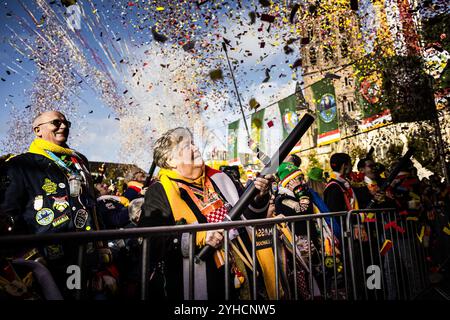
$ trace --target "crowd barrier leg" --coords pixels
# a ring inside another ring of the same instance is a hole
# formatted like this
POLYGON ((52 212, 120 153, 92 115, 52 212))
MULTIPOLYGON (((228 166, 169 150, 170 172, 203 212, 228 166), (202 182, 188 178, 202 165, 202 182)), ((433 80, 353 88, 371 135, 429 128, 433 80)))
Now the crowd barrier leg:
POLYGON ((343 217, 341 216, 339 217, 340 221, 341 237, 339 241, 341 247, 342 255, 341 261, 343 265, 344 284, 345 288, 345 298, 349 300, 348 280, 347 271, 348 273, 347 258, 346 247, 345 238, 345 234, 343 221, 343 217))
POLYGON ((323 226, 321 223, 321 228, 322 228, 320 233, 321 235, 321 261, 323 285, 323 296, 326 301, 328 298, 327 281, 326 277, 325 260, 324 238, 323 233, 323 226))
POLYGON ((257 281, 256 254, 256 228, 254 227, 251 228, 252 232, 252 255, 253 275, 253 281, 252 285, 253 291, 253 299, 256 301, 258 297, 257 296, 257 281))
MULTIPOLYGON (((387 284, 385 280, 385 270, 382 257, 381 254, 381 240, 378 225, 378 219, 376 219, 375 224, 376 241, 377 245, 378 261, 381 273, 380 275, 381 277, 381 285, 382 285, 381 289, 383 297, 383 301, 384 299, 385 301, 386 297, 387 284)), ((384 211, 379 214, 384 215, 384 211)))
POLYGON ((81 272, 81 288, 75 292, 75 300, 80 300, 84 298, 86 290, 86 275, 84 271, 85 270, 86 270, 84 263, 85 265, 85 245, 81 244, 78 246, 77 253, 77 264, 82 271, 81 272))
POLYGON ((141 300, 145 300, 147 299, 147 295, 148 273, 148 242, 148 238, 143 238, 142 246, 141 251, 141 275, 140 292, 141 300))
POLYGON ((312 264, 311 243, 311 239, 310 220, 306 221, 307 225, 307 240, 309 245, 308 256, 309 261, 308 265, 309 269, 309 278, 308 276, 309 284, 310 300, 313 300, 314 298, 314 282, 313 284, 314 277, 314 273, 312 268, 312 264))
MULTIPOLYGON (((426 256, 424 251, 425 249, 424 247, 423 236, 421 241, 418 244, 417 257, 420 267, 420 271, 422 284, 422 288, 426 288, 428 286, 427 275, 426 256)), ((415 235, 419 235, 418 225, 416 223, 415 226, 415 235)))
POLYGON ((277 230, 277 226, 275 223, 273 226, 273 244, 274 258, 274 262, 275 282, 275 288, 276 300, 279 300, 280 293, 279 282, 279 275, 278 256, 278 250, 277 241, 278 235, 277 230))
POLYGON ((228 230, 224 230, 224 246, 225 262, 224 266, 225 268, 224 272, 225 290, 225 299, 226 301, 230 300, 230 282, 229 253, 229 232, 228 230))
MULTIPOLYGON (((370 259, 370 265, 377 265, 380 263, 375 263, 374 256, 373 247, 374 241, 378 242, 378 239, 373 239, 372 235, 371 224, 371 223, 366 221, 366 227, 368 239, 368 244, 370 259)), ((372 289, 374 299, 377 300, 378 300, 378 290, 376 287, 373 291, 372 289)))
POLYGON ((195 252, 194 252, 196 244, 195 241, 195 236, 193 232, 189 232, 189 268, 188 295, 189 300, 194 300, 195 298, 195 275, 194 256, 195 252))
MULTIPOLYGON (((297 255, 296 236, 295 223, 293 222, 291 223, 292 237, 292 243, 291 241, 293 256, 292 262, 293 264, 293 278, 294 296, 294 300, 298 300, 297 276, 297 255)), ((306 226, 309 228, 309 221, 307 221, 308 225, 306 226)), ((309 229, 308 230, 308 239, 309 237, 309 229)))
MULTIPOLYGON (((390 238, 393 243, 391 250, 387 254, 386 258, 388 265, 387 269, 389 277, 390 285, 389 283, 390 289, 388 296, 388 299, 391 300, 401 299, 403 290, 402 289, 399 282, 398 271, 399 271, 404 284, 404 277, 402 269, 399 270, 397 267, 397 247, 400 255, 401 247, 398 238, 394 239, 393 235, 392 228, 389 228, 390 238), (393 283, 395 280, 395 290, 393 290, 393 283)), ((388 223, 392 225, 392 221, 390 216, 390 212, 388 212, 388 223)), ((386 224, 383 218, 383 226, 386 224)))
POLYGON ((362 222, 360 214, 357 214, 357 226, 359 233, 358 240, 359 248, 359 252, 361 264, 360 265, 361 267, 360 284, 358 284, 364 288, 364 295, 366 300, 370 299, 369 298, 367 288, 367 286, 364 280, 365 280, 366 269, 365 262, 366 262, 364 256, 364 248, 367 242, 363 242, 362 237, 362 230, 361 224, 362 222))
POLYGON ((358 295, 356 287, 355 263, 354 249, 353 242, 353 229, 350 223, 351 217, 351 213, 347 213, 347 218, 346 216, 347 222, 347 237, 348 251, 350 268, 350 272, 352 288, 353 299, 358 301, 358 295))
MULTIPOLYGON (((331 228, 331 241, 333 258, 333 262, 334 282, 335 287, 334 292, 334 296, 335 300, 338 300, 338 289, 337 274, 336 257, 335 244, 334 237, 335 239, 334 228, 334 223, 333 219, 335 218, 331 218, 331 224, 330 222, 331 228)), ((325 219, 323 219, 322 224, 322 229, 325 222, 326 223, 325 219)))

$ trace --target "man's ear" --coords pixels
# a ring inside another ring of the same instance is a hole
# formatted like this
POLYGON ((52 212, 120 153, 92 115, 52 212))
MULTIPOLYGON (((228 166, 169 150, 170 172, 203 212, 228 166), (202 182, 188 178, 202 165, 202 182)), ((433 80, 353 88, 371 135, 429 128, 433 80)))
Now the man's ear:
POLYGON ((37 137, 41 137, 40 131, 40 127, 34 127, 33 130, 35 134, 37 137))

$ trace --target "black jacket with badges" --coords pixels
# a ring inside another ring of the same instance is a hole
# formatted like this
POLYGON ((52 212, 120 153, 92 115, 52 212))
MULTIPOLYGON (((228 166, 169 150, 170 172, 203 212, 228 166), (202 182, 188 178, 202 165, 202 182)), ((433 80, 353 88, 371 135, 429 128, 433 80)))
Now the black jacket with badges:
MULTIPOLYGON (((93 223, 92 214, 95 202, 92 184, 88 180, 88 188, 83 184, 81 193, 79 197, 70 197, 69 183, 65 172, 53 161, 41 155, 32 153, 24 153, 9 160, 2 167, 0 174, 0 214, 11 216, 14 220, 14 228, 16 232, 32 234, 50 233, 83 230, 88 230, 95 228, 93 223)), ((84 156, 78 155, 82 160, 80 164, 87 168, 87 161, 84 156)))

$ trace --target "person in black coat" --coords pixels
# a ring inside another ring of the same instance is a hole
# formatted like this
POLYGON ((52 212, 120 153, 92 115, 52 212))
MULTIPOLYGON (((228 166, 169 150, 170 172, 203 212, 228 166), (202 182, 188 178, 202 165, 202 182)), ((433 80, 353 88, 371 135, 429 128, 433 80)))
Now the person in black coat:
MULTIPOLYGON (((12 157, 2 165, 0 173, 0 214, 12 221, 12 233, 29 234, 43 234, 76 231, 80 232, 99 229, 101 221, 97 221, 95 193, 86 157, 69 147, 67 143, 71 124, 62 113, 55 111, 49 111, 38 115, 33 122, 33 130, 36 137, 30 146, 28 152, 12 157)), ((70 298, 74 291, 67 290, 66 282, 67 278, 66 266, 76 264, 78 246, 74 243, 57 243, 50 245, 38 246, 1 254, 20 258, 29 256, 31 252, 36 252, 47 265, 64 296, 70 298)), ((97 248, 94 255, 89 257, 95 260, 92 266, 104 259, 110 259, 110 251, 106 248, 97 248)))

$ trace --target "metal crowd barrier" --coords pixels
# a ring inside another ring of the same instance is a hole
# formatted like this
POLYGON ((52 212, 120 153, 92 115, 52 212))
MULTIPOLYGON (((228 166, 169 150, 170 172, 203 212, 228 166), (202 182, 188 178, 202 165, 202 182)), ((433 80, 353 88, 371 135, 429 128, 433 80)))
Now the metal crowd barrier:
MULTIPOLYGON (((328 300, 373 299, 414 299, 427 284, 425 257, 422 246, 417 240, 417 226, 415 221, 402 218, 392 209, 371 209, 297 216, 272 218, 204 224, 168 226, 51 234, 5 236, 0 238, 0 249, 29 245, 38 246, 57 243, 74 242, 78 243, 78 266, 84 266, 86 244, 94 241, 138 238, 142 238, 140 264, 140 298, 145 301, 148 291, 148 247, 152 236, 189 233, 189 300, 194 299, 195 233, 200 231, 224 229, 225 270, 229 270, 230 241, 228 235, 231 229, 247 227, 250 231, 253 280, 257 276, 257 266, 256 228, 263 226, 272 228, 272 245, 274 260, 276 299, 328 300), (293 236, 290 243, 292 257, 291 262, 292 283, 287 283, 287 290, 283 286, 281 279, 286 279, 279 266, 280 251, 290 244, 280 242, 280 232, 279 226, 284 224, 288 226, 293 236), (306 223, 307 235, 296 235, 295 223, 306 223), (370 266, 369 271, 373 270, 381 272, 374 273, 374 285, 369 288, 367 271, 370 266), (361 221, 362 215, 370 212, 376 214, 376 221, 370 220, 361 221), (365 227, 368 239, 355 238, 355 229, 360 233, 365 227), (392 245, 388 251, 386 245, 390 240, 392 245), (299 287, 298 282, 303 280, 305 285, 299 287), (307 250, 303 250, 306 244, 307 250)), ((225 300, 230 299, 230 273, 225 271, 225 300)), ((257 281, 252 280, 251 288, 254 298, 257 297, 257 281)), ((78 293, 77 299, 83 298, 83 288, 78 293)))
POLYGON ((350 253, 350 261, 353 290, 353 296, 355 300, 359 298, 379 300, 412 300, 419 296, 429 285, 424 247, 421 242, 419 226, 417 217, 399 214, 395 209, 383 209, 379 210, 351 210, 347 216, 347 229, 349 233, 347 240, 350 253), (378 290, 369 290, 369 285, 360 283, 368 272, 376 270, 380 275, 378 290), (367 234, 366 242, 361 237, 355 238, 355 231, 361 232, 363 227, 367 234), (366 216, 370 213, 374 213, 373 219, 366 216), (357 222, 351 228, 352 220, 357 222), (370 270, 366 270, 370 266, 374 266, 370 270))

